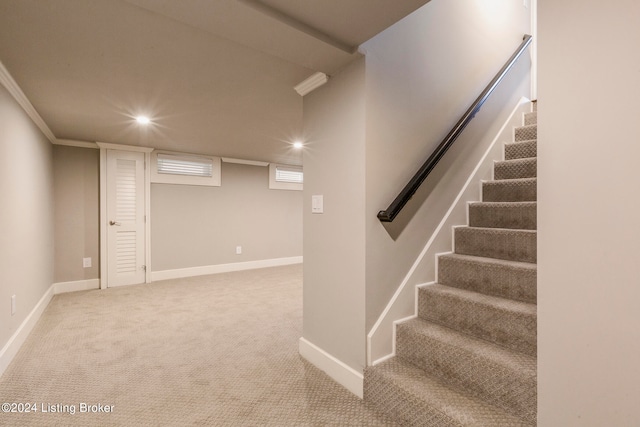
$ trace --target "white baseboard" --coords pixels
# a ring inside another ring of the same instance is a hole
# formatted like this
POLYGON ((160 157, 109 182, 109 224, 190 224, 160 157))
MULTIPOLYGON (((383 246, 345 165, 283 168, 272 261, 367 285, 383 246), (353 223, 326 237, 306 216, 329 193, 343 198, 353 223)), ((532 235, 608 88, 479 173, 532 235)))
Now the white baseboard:
POLYGON ((151 272, 151 280, 154 281, 174 279, 213 274, 246 270, 271 267, 303 263, 303 256, 293 257, 280 258, 261 260, 233 263, 203 266, 169 270, 157 271, 151 272))
POLYGON ((2 375, 20 349, 39 319, 53 297, 55 293, 55 284, 50 286, 33 309, 18 328, 5 345, 0 352, 0 376, 2 375))
POLYGON ((299 352, 302 357, 324 372, 341 385, 361 399, 363 398, 364 377, 362 373, 357 371, 315 345, 304 338, 299 338, 299 352))
POLYGON ((80 291, 98 289, 100 288, 100 280, 96 278, 96 279, 81 280, 77 281, 54 283, 54 294, 59 294, 63 293, 80 291))

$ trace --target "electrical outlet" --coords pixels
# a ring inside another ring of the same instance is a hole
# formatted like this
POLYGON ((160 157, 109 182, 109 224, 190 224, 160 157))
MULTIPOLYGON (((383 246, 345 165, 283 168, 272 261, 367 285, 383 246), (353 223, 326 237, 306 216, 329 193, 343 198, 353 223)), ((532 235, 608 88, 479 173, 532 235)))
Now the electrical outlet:
POLYGON ((11 300, 11 315, 13 316, 16 312, 16 295, 12 295, 11 300))
POLYGON ((236 249, 236 254, 238 255, 242 254, 242 248, 241 246, 237 246, 236 249))
POLYGON ((92 258, 90 257, 86 257, 88 258, 83 258, 83 268, 88 268, 92 267, 92 258))

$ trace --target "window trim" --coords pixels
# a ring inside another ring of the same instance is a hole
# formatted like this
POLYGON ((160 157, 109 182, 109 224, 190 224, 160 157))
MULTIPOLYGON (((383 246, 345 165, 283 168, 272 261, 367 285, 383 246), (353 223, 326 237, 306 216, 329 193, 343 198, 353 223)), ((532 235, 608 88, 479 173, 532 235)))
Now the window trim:
POLYGON ((269 165, 269 189, 282 190, 286 190, 303 191, 303 183, 298 183, 278 181, 276 179, 276 171, 278 167, 291 169, 296 170, 303 172, 302 166, 291 165, 271 163, 269 165))
POLYGON ((151 183, 175 184, 180 185, 211 186, 221 186, 221 158, 213 156, 184 153, 161 150, 154 150, 151 156, 151 183), (195 176, 176 174, 158 173, 158 155, 171 155, 179 158, 182 157, 186 160, 191 160, 199 158, 212 161, 212 177, 195 176))

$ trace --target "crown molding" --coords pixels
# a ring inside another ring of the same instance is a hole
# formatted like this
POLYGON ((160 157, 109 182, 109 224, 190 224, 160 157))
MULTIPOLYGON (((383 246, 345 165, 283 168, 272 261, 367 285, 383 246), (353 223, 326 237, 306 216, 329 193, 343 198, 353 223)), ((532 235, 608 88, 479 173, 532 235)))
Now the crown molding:
POLYGON ((155 149, 148 147, 134 146, 121 144, 117 144, 100 142, 96 142, 97 146, 101 149, 107 149, 137 152, 150 153, 155 149))
POLYGON ((52 144, 56 144, 56 138, 55 136, 35 109, 22 90, 1 61, 0 62, 0 84, 2 84, 18 103, 36 125, 52 144))
POLYGON ((56 145, 76 147, 85 148, 95 149, 99 149, 99 147, 97 143, 93 142, 82 141, 65 139, 58 139, 53 143, 56 145))
POLYGON ((304 96, 309 93, 321 86, 325 84, 328 80, 328 76, 321 72, 317 72, 312 75, 293 88, 300 96, 304 96))

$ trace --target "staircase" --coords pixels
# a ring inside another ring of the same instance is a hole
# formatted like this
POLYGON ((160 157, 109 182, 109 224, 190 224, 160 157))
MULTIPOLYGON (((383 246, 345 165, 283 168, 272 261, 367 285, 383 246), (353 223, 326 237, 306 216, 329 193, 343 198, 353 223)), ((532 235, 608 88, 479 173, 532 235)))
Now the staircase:
POLYGON ((494 181, 483 182, 482 202, 469 203, 469 226, 454 228, 454 253, 440 256, 438 260, 438 283, 420 288, 418 296, 418 317, 396 326, 396 357, 365 370, 364 399, 403 425, 424 426, 531 426, 536 424, 537 399, 536 376, 537 321, 536 316, 536 162, 537 114, 534 101, 533 112, 524 114, 524 126, 515 129, 515 141, 505 144, 505 160, 494 163, 494 181))

